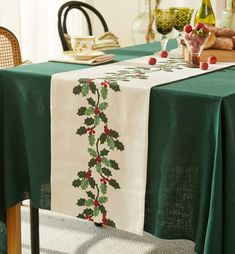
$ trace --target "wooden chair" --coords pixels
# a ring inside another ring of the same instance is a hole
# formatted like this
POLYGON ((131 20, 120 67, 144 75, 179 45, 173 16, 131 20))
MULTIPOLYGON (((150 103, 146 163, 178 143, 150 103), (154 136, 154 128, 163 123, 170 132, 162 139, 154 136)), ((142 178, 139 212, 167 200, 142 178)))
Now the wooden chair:
MULTIPOLYGON (((0 26, 0 69, 11 68, 22 64, 21 53, 19 43, 16 37, 12 32, 5 28, 0 26)), ((7 209, 7 221, 8 241, 7 245, 8 253, 16 253, 21 254, 21 227, 19 222, 21 219, 21 202, 13 207, 7 209)), ((31 245, 32 253, 39 254, 39 220, 38 216, 39 212, 38 209, 32 207, 30 202, 31 238, 31 245)))
POLYGON ((18 65, 22 63, 21 56, 20 48, 19 43, 17 39, 13 33, 7 29, 3 27, 0 27, 0 69, 13 67, 18 65))
POLYGON ((108 27, 106 22, 101 13, 92 6, 86 3, 78 1, 69 1, 61 6, 58 13, 58 30, 63 49, 65 51, 69 50, 70 48, 68 44, 68 40, 66 39, 67 33, 68 35, 66 23, 68 14, 72 9, 76 9, 80 11, 85 17, 87 22, 89 35, 93 35, 91 20, 87 11, 87 10, 91 12, 97 16, 101 22, 102 26, 103 26, 104 32, 108 32, 108 27))

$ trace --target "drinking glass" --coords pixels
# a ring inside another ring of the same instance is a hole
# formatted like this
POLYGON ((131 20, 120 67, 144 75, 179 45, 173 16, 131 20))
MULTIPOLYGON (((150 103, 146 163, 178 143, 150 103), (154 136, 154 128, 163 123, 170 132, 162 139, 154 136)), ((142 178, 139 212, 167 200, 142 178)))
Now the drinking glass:
POLYGON ((174 24, 174 13, 172 10, 168 9, 160 9, 156 8, 155 11, 155 23, 157 31, 162 35, 160 42, 161 44, 161 50, 166 50, 168 40, 167 35, 168 34, 173 30, 174 24))
POLYGON ((174 52, 179 58, 183 58, 182 53, 182 47, 181 43, 182 37, 182 33, 183 29, 186 24, 190 24, 192 16, 194 9, 190 8, 182 7, 172 7, 170 8, 174 14, 174 27, 178 32, 177 38, 176 38, 178 46, 176 50, 174 52))

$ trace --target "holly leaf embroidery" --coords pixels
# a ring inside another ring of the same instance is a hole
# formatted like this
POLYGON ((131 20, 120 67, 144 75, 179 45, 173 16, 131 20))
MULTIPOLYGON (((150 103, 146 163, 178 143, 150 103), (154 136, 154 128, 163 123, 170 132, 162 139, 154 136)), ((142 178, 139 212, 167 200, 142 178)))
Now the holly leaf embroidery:
POLYGON ((94 112, 94 108, 93 107, 89 107, 87 108, 86 109, 85 115, 86 114, 88 116, 92 115, 94 112))
POLYGON ((96 165, 96 169, 97 173, 100 173, 101 171, 101 164, 99 163, 97 164, 96 165))
POLYGON ((110 179, 109 181, 109 185, 115 188, 116 189, 120 189, 120 187, 119 183, 116 183, 118 182, 114 179, 110 179))
POLYGON ((84 214, 81 214, 77 215, 77 218, 85 219, 86 218, 84 214))
POLYGON ((114 150, 115 146, 115 144, 112 138, 108 136, 107 138, 107 142, 108 146, 111 150, 114 150))
POLYGON ((95 199, 95 195, 90 191, 85 192, 87 193, 87 196, 94 200, 95 199))
POLYGON ((76 188, 79 188, 81 184, 81 180, 79 179, 77 179, 72 182, 72 186, 76 188))
POLYGON ((83 214, 88 215, 86 216, 93 215, 93 210, 91 209, 85 209, 83 212, 83 214))
POLYGON ((96 86, 94 82, 93 81, 90 85, 91 92, 94 94, 96 93, 96 86))
POLYGON ((107 102, 103 102, 99 104, 99 109, 103 111, 103 110, 107 109, 108 105, 108 103, 107 102))
POLYGON ((80 107, 78 110, 77 115, 81 116, 85 115, 86 109, 86 107, 80 107))
POLYGON ((96 115, 94 121, 94 123, 95 127, 99 125, 100 124, 100 120, 99 115, 96 115))
POLYGON ((100 211, 99 208, 100 207, 95 207, 94 210, 93 216, 97 217, 98 216, 100 211))
POLYGON ((85 200, 84 205, 87 207, 89 207, 93 205, 93 200, 91 199, 87 199, 89 200, 85 200))
POLYGON ((101 160, 104 165, 108 167, 110 166, 110 162, 106 157, 102 157, 102 160, 101 160))
POLYGON ((123 143, 119 142, 121 141, 115 140, 114 142, 115 144, 115 148, 116 146, 117 150, 123 151, 124 150, 124 146, 123 143))
POLYGON ((118 170, 120 169, 117 162, 114 160, 110 160, 110 165, 113 169, 118 170))
POLYGON ((96 151, 94 149, 90 148, 88 148, 88 152, 92 157, 96 157, 97 155, 96 151))
POLYGON ((114 138, 118 138, 119 136, 118 132, 117 132, 114 130, 110 129, 109 134, 110 136, 114 138))
POLYGON ((104 206, 102 205, 100 205, 99 208, 100 212, 104 215, 108 214, 107 213, 107 212, 104 206))
POLYGON ((101 156, 105 156, 108 155, 109 151, 108 150, 104 148, 100 153, 101 156))
POLYGON ((78 129, 77 130, 76 134, 81 135, 79 136, 86 134, 87 133, 87 129, 85 127, 81 127, 78 129))
POLYGON ((82 96, 85 97, 88 95, 90 88, 90 87, 87 83, 82 86, 82 90, 81 93, 82 91, 82 96))
POLYGON ((100 189, 103 195, 104 193, 104 196, 107 192, 107 185, 105 184, 100 184, 100 189))
POLYGON ((115 92, 120 91, 120 87, 119 86, 117 83, 118 82, 111 82, 110 84, 110 88, 115 91, 115 92))
POLYGON ((100 119, 106 124, 107 124, 108 120, 106 116, 102 111, 99 115, 100 119))
POLYGON ((96 160, 93 158, 91 159, 90 160, 88 163, 89 168, 91 168, 96 165, 96 160))
POLYGON ((92 106, 95 107, 96 104, 93 98, 91 97, 89 98, 87 98, 88 103, 92 106))
POLYGON ((107 202, 108 200, 108 198, 104 196, 102 198, 101 196, 98 200, 101 204, 102 202, 102 204, 107 202))
POLYGON ((93 179, 95 178, 90 178, 89 181, 90 186, 94 189, 96 184, 95 180, 93 179))
POLYGON ((108 219, 106 225, 108 226, 116 228, 114 227, 116 227, 114 222, 112 220, 108 219))
POLYGON ((73 92, 75 95, 79 95, 80 94, 82 90, 82 86, 80 85, 78 85, 73 88, 73 92))
POLYGON ((86 174, 86 172, 84 171, 79 171, 77 174, 78 177, 81 178, 85 178, 86 174))
POLYGON ((92 118, 86 118, 84 122, 84 124, 87 124, 85 125, 90 126, 94 124, 94 119, 92 118))
POLYGON ((101 144, 104 144, 107 138, 107 137, 103 132, 100 136, 100 140, 101 144))
POLYGON ((90 146, 93 146, 95 143, 95 136, 93 135, 89 135, 89 138, 88 136, 90 146))
POLYGON ((110 177, 108 176, 112 176, 112 175, 111 171, 107 168, 102 168, 102 172, 104 175, 110 177))
POLYGON ((105 100, 107 97, 108 91, 106 87, 102 87, 101 90, 101 97, 105 100))
POLYGON ((88 187, 88 180, 87 179, 83 179, 81 183, 81 187, 83 191, 84 190, 88 187))

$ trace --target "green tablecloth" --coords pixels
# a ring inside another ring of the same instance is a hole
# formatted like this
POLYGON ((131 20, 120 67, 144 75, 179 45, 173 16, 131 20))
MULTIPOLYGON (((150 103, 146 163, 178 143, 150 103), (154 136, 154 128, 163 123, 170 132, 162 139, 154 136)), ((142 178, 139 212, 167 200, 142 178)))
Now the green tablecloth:
MULTIPOLYGON (((195 241, 195 249, 197 253, 214 254, 230 254, 235 253, 235 242, 233 236, 235 229, 235 67, 157 87, 152 88, 150 98, 148 173, 146 201, 145 230, 159 237, 171 239, 185 238, 195 241)), ((89 68, 85 66, 49 62, 0 71, 0 209, 0 215, 4 216, 4 209, 30 196, 35 207, 50 209, 50 79, 52 74, 60 72, 84 68, 89 68)), ((115 51, 118 61, 150 54, 159 49, 159 43, 155 43, 120 49, 115 51)), ((0 253, 4 253, 4 244, 0 243, 0 253)), ((4 227, 1 227, 0 232, 4 237, 4 227)))

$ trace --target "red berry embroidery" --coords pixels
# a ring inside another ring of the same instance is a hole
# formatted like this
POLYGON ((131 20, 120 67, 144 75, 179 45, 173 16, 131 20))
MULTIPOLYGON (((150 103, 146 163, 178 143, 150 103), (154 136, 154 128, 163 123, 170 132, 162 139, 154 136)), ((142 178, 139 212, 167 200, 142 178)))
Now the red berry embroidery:
POLYGON ((106 183, 109 182, 109 179, 104 177, 99 180, 104 184, 108 184, 106 183))
POLYGON ((101 157, 99 156, 97 156, 95 160, 96 160, 97 163, 101 163, 101 157))
POLYGON ((100 110, 97 106, 94 111, 95 115, 96 115, 100 114, 100 110))
POLYGON ((91 170, 88 170, 88 172, 86 172, 85 178, 89 180, 90 179, 92 174, 91 170))
POLYGON ((107 219, 105 215, 104 214, 102 218, 102 222, 105 226, 107 223, 107 219))
POLYGON ((105 135, 109 136, 110 132, 110 130, 109 130, 107 125, 104 126, 104 131, 105 135))
POLYGON ((109 83, 108 81, 103 81, 102 83, 101 81, 101 86, 106 87, 110 84, 109 83))
POLYGON ((95 207, 100 206, 100 204, 96 199, 93 204, 94 204, 95 207))
POLYGON ((93 221, 94 221, 92 218, 92 216, 90 216, 86 215, 86 220, 93 221))

